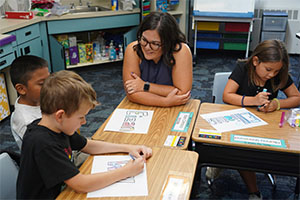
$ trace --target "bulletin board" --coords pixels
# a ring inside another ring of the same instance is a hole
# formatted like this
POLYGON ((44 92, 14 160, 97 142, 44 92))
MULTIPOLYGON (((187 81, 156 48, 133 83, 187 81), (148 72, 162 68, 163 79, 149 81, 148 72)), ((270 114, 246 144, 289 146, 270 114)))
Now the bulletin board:
POLYGON ((0 73, 0 121, 9 116, 10 114, 9 102, 8 97, 6 86, 5 78, 4 73, 0 73))
POLYGON ((206 0, 194 0, 193 15, 196 16, 206 16, 225 17, 252 18, 254 15, 254 8, 255 0, 212 0, 208 1, 206 0))

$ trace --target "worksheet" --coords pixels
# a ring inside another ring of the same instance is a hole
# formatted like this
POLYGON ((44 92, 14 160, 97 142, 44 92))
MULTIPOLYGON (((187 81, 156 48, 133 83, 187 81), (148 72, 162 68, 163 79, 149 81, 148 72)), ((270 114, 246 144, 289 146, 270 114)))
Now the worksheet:
POLYGON ((112 131, 130 133, 147 134, 152 118, 153 114, 154 111, 148 110, 142 110, 122 109, 116 109, 113 113, 113 114, 106 126, 105 125, 104 131, 112 131))
MULTIPOLYGON (((144 165, 144 170, 139 174, 133 177, 130 177, 126 179, 121 180, 111 185, 99 190, 94 191, 87 194, 87 198, 110 197, 117 197, 140 196, 147 196, 148 194, 147 176, 146 169, 146 162, 144 165)), ((94 156, 93 164, 92 167, 91 174, 95 173, 104 172, 117 169, 125 165, 131 158, 128 154, 123 156, 94 156)))
POLYGON ((236 109, 218 112, 216 112, 205 114, 199 115, 218 131, 221 132, 226 132, 236 130, 249 128, 258 126, 267 125, 267 123, 246 109, 244 108, 240 108, 242 109, 236 109))

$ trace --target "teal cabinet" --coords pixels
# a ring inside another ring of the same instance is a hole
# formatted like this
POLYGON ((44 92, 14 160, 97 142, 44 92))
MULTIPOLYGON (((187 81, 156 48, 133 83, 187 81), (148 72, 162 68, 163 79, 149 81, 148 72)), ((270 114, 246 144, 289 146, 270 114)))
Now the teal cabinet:
MULTIPOLYGON (((57 40, 55 36, 62 34, 76 34, 78 33, 89 34, 89 32, 98 31, 105 31, 114 29, 125 30, 123 33, 123 42, 124 51, 128 44, 136 39, 137 26, 139 25, 140 21, 140 16, 138 12, 134 14, 130 14, 111 16, 105 16, 90 18, 49 21, 47 23, 49 38, 49 43, 51 59, 52 71, 56 71, 78 67, 82 67, 90 65, 101 64, 103 63, 116 62, 111 60, 99 61, 91 63, 80 63, 76 65, 66 65, 66 50, 57 40)), ((116 59, 119 61, 123 59, 116 59)))

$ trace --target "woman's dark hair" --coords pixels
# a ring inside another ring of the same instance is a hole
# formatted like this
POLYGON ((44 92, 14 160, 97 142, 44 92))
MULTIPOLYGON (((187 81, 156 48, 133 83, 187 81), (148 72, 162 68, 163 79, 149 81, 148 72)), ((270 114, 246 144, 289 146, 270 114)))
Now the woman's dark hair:
MULTIPOLYGON (((168 13, 158 12, 152 12, 148 15, 147 15, 139 26, 137 33, 137 38, 140 39, 144 31, 151 30, 157 30, 161 40, 162 47, 162 55, 164 63, 171 67, 175 65, 175 60, 172 52, 178 52, 182 47, 181 43, 187 43, 185 35, 181 31, 176 20, 173 16, 168 13)), ((139 43, 134 46, 134 49, 137 53, 140 58, 144 60, 144 56, 140 45, 139 43)))
POLYGON ((288 80, 289 60, 288 54, 285 46, 283 42, 279 40, 266 40, 262 42, 254 49, 254 50, 250 57, 246 62, 246 63, 248 67, 248 73, 249 79, 252 84, 254 84, 254 80, 258 79, 257 78, 257 75, 255 71, 255 67, 253 64, 253 57, 257 55, 259 63, 260 62, 282 62, 282 66, 283 65, 278 74, 280 81, 276 86, 274 80, 275 76, 271 79, 271 83, 273 90, 273 91, 277 91, 278 89, 283 88, 288 80))

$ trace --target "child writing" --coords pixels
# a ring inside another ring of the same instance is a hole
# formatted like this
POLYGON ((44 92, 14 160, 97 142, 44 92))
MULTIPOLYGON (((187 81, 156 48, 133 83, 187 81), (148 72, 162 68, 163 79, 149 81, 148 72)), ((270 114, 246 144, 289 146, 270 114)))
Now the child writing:
MULTIPOLYGON (((225 87, 223 95, 223 101, 229 104, 245 106, 257 106, 260 111, 267 112, 272 112, 280 109, 281 108, 290 108, 300 106, 300 94, 288 73, 289 67, 289 61, 288 54, 283 42, 276 40, 266 40, 259 44, 255 49, 249 59, 245 60, 239 60, 237 67, 233 70, 225 87), (287 97, 286 99, 276 99, 279 90, 283 91, 287 97)), ((262 199, 256 184, 256 177, 255 172, 245 171, 240 170, 240 173, 248 188, 250 194, 249 199, 262 199)))
POLYGON ((35 121, 29 125, 23 139, 20 169, 17 182, 17 199, 54 199, 61 192, 61 186, 65 183, 75 191, 84 193, 96 190, 107 186, 119 180, 136 175, 143 170, 145 160, 152 155, 152 150, 144 146, 116 144, 100 141, 88 140, 75 132, 82 125, 86 123, 85 117, 89 111, 97 105, 96 94, 92 87, 77 74, 70 71, 60 71, 50 75, 45 81, 42 87, 40 96, 42 119, 35 121), (80 150, 87 153, 94 154, 117 152, 128 152, 136 158, 135 160, 130 160, 124 167, 108 172, 85 175, 80 173, 71 160, 72 150, 80 150))
POLYGON ((27 125, 36 119, 41 118, 40 103, 40 90, 42 86, 45 79, 49 76, 48 65, 47 61, 41 58, 36 56, 27 55, 16 58, 11 65, 10 72, 11 80, 19 96, 16 100, 15 105, 14 104, 15 109, 11 117, 11 130, 15 140, 19 148, 21 149, 22 141, 23 136, 27 128, 27 125))
POLYGON ((289 67, 289 60, 286 48, 282 42, 278 40, 266 40, 258 45, 248 60, 239 62, 237 67, 234 70, 230 76, 226 86, 225 87, 223 95, 223 102, 231 104, 245 106, 260 106, 259 111, 270 112, 284 108, 290 108, 300 106, 300 94, 288 73, 289 67), (279 89, 283 91, 287 97, 286 99, 282 99, 278 100, 277 97, 279 89), (264 88, 268 91, 263 92, 264 88))

